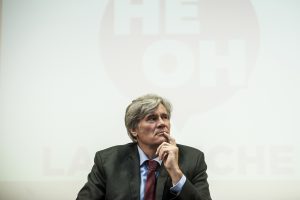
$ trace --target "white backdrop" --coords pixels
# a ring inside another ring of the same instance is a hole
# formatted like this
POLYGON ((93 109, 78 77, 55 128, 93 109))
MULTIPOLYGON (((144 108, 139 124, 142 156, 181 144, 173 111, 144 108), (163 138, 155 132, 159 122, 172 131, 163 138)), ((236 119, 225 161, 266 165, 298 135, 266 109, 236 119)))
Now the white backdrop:
POLYGON ((212 199, 227 200, 296 200, 300 199, 299 123, 300 101, 299 88, 300 4, 298 0, 162 0, 15 0, 1 0, 1 15, 0 118, 0 200, 74 199, 86 180, 86 176, 92 167, 94 152, 110 146, 130 142, 123 121, 125 109, 133 98, 148 93, 155 93, 167 97, 173 104, 172 133, 178 142, 201 149, 206 156, 212 199))

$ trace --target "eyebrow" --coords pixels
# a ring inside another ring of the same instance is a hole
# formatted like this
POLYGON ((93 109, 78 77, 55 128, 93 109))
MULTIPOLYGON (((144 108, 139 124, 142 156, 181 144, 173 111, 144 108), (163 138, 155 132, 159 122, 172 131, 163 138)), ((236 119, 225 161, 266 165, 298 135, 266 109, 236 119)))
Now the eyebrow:
POLYGON ((160 115, 155 113, 151 113, 145 116, 146 118, 156 116, 168 116, 169 118, 169 114, 167 113, 161 113, 160 115))
POLYGON ((151 113, 145 116, 146 118, 156 116, 158 115, 154 113, 151 113))

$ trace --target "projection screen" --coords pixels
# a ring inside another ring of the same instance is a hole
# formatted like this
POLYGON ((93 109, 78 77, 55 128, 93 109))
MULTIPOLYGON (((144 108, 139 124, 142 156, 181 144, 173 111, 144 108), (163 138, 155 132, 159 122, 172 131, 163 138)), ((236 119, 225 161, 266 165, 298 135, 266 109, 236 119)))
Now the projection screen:
POLYGON ((300 4, 297 0, 105 0, 1 0, 0 43, 1 47, 0 84, 0 200, 26 200, 75 199, 78 192, 85 182, 91 169, 96 151, 112 146, 131 142, 126 132, 124 121, 125 107, 135 98, 144 94, 153 93, 166 97, 173 105, 171 133, 178 143, 195 147, 204 152, 208 168, 208 179, 212 198, 220 200, 300 200, 300 169, 299 153, 300 73, 300 38, 300 4))

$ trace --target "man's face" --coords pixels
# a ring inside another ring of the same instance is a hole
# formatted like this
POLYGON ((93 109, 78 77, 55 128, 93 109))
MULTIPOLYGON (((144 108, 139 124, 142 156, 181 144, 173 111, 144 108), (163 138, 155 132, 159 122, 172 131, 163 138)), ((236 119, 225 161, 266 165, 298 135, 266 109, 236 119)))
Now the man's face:
POLYGON ((170 122, 169 115, 167 112, 165 107, 161 104, 160 104, 154 112, 147 115, 139 122, 137 127, 134 131, 133 134, 135 134, 139 145, 140 147, 147 146, 154 147, 158 147, 161 143, 165 141, 167 142, 167 138, 163 135, 163 131, 170 135, 170 122))

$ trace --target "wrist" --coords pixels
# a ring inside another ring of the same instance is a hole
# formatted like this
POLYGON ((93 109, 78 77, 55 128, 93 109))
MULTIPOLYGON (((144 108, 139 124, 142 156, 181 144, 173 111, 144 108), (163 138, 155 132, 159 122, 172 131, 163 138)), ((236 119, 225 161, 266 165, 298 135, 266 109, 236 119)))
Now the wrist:
POLYGON ((182 171, 178 168, 175 169, 171 170, 170 169, 169 174, 170 175, 172 182, 172 184, 175 185, 179 182, 183 175, 182 171))

